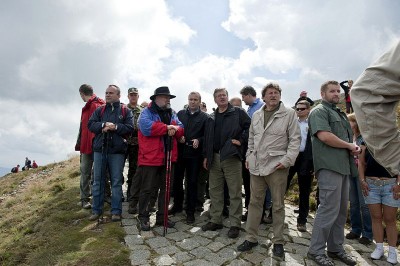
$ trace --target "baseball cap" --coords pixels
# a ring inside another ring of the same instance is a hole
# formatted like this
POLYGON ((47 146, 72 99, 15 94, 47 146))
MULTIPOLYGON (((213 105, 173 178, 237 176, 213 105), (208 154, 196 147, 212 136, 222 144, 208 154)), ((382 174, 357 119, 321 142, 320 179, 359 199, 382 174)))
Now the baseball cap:
POLYGON ((138 94, 138 89, 134 87, 128 89, 128 94, 129 94, 133 93, 138 94))

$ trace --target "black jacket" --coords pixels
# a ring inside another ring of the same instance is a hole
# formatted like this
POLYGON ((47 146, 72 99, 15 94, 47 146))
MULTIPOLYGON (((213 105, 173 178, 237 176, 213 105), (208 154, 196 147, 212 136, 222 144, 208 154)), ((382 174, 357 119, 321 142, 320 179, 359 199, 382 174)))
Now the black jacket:
POLYGON ((88 127, 90 131, 96 134, 92 144, 94 152, 106 152, 110 154, 125 154, 127 149, 127 143, 126 139, 127 135, 133 132, 133 116, 131 110, 126 107, 126 112, 123 116, 122 111, 122 106, 119 101, 111 104, 107 102, 103 115, 102 112, 103 106, 98 107, 93 113, 88 122, 88 127), (108 131, 108 133, 102 133, 103 125, 106 122, 111 122, 117 125, 117 130, 113 131, 108 131))
POLYGON ((203 113, 200 109, 192 114, 188 108, 183 110, 179 111, 177 115, 179 119, 184 126, 184 130, 185 142, 184 144, 179 143, 180 148, 179 151, 180 152, 179 157, 186 158, 194 158, 202 156, 202 151, 204 140, 204 136, 205 126, 208 116, 204 111, 203 113), (193 148, 191 140, 194 139, 199 139, 199 147, 196 149, 193 148))
MULTIPOLYGON (((222 126, 221 135, 221 142, 220 156, 221 162, 233 156, 237 156, 241 159, 243 159, 242 152, 242 147, 232 144, 232 139, 237 139, 243 144, 248 138, 248 131, 251 123, 251 119, 245 110, 239 107, 235 107, 228 103, 228 108, 224 114, 222 124, 217 126, 222 126)), ((213 159, 214 147, 213 148, 214 140, 214 136, 215 120, 216 112, 218 112, 218 107, 209 117, 206 124, 205 137, 203 152, 204 158, 207 158, 207 168, 209 169, 213 159)))

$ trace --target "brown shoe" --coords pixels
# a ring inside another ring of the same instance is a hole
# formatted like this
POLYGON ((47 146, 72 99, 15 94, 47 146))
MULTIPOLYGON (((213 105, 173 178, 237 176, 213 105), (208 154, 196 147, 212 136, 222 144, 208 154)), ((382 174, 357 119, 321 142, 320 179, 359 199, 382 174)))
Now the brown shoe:
POLYGON ((231 238, 237 238, 239 236, 240 228, 235 226, 231 226, 228 232, 228 237, 231 238))
POLYGON ((111 219, 113 223, 114 222, 118 222, 121 221, 121 215, 113 214, 111 219))
POLYGON ((99 214, 93 214, 87 219, 90 221, 94 221, 99 219, 101 215, 99 214))
POLYGON ((307 224, 297 224, 297 230, 300 232, 307 232, 306 225, 307 224))

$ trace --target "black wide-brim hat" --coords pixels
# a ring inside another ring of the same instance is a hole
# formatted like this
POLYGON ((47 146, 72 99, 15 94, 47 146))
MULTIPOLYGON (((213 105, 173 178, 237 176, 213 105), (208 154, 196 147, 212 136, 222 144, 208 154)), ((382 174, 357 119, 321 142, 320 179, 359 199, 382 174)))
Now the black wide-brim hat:
POLYGON ((153 95, 149 98, 152 100, 154 100, 157 95, 167 95, 171 98, 170 99, 177 97, 175 95, 171 95, 170 92, 169 88, 165 86, 163 86, 158 88, 154 91, 154 95, 153 95))

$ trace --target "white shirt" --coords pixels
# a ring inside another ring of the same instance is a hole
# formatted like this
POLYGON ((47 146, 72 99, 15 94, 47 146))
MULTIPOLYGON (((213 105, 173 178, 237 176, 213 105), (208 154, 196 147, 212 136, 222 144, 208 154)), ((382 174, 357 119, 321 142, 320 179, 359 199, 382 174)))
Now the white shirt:
POLYGON ((301 137, 300 150, 298 151, 303 152, 304 152, 306 144, 308 130, 309 128, 308 123, 308 119, 307 119, 303 121, 298 120, 298 124, 300 128, 301 137))

